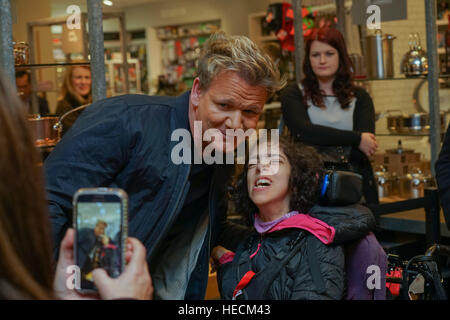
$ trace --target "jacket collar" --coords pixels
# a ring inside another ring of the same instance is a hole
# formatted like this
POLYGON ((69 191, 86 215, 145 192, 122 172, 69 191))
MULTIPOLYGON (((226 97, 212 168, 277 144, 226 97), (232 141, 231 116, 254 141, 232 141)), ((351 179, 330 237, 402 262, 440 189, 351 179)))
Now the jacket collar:
MULTIPOLYGON (((271 228, 267 231, 270 233, 290 228, 294 228, 306 230, 312 234, 323 243, 327 245, 333 242, 335 233, 335 229, 324 222, 318 219, 314 218, 307 214, 302 214, 295 212, 296 214, 289 213, 290 216, 285 219, 282 219, 271 228)), ((256 215, 255 220, 255 225, 259 223, 258 217, 256 215)))
POLYGON ((176 118, 176 123, 177 128, 184 128, 189 130, 190 132, 189 119, 189 109, 190 91, 188 91, 175 98, 177 99, 176 100, 175 106, 176 118))

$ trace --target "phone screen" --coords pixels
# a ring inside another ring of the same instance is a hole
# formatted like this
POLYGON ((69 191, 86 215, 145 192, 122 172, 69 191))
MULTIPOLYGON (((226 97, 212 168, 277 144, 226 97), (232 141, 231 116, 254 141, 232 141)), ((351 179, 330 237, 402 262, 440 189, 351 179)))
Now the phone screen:
POLYGON ((122 270, 122 248, 123 250, 122 235, 123 230, 122 221, 122 204, 119 197, 111 195, 103 196, 94 196, 84 195, 79 197, 76 208, 77 212, 76 219, 76 263, 80 269, 81 277, 81 281, 80 285, 82 290, 96 290, 93 280, 92 271, 97 268, 101 268, 105 269, 109 276, 114 278, 119 276, 122 270))

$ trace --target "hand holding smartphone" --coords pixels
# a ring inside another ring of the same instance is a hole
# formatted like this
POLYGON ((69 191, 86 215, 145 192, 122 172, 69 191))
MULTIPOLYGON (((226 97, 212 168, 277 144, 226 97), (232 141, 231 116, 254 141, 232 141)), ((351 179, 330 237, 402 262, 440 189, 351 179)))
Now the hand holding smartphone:
POLYGON ((104 269, 110 278, 116 278, 123 272, 125 265, 125 256, 126 252, 128 197, 124 190, 117 188, 82 188, 75 193, 73 200, 73 204, 74 214, 73 221, 75 232, 74 255, 74 262, 80 269, 81 278, 79 291, 84 294, 97 293, 97 289, 94 283, 92 271, 98 268, 104 269))

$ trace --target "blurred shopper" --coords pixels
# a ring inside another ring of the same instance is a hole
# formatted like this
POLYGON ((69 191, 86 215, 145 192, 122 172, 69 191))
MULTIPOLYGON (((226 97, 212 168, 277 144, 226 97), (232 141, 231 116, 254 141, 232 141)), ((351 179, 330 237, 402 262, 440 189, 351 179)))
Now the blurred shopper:
MULTIPOLYGON (((57 116, 61 116, 67 112, 72 110, 80 106, 88 104, 92 102, 91 85, 91 72, 89 66, 77 66, 75 67, 69 67, 66 72, 61 90, 60 97, 58 101, 56 112, 57 116)), ((67 115, 62 121, 63 129, 62 134, 64 135, 72 126, 84 109, 73 112, 67 115)))
MULTIPOLYGON (((62 242, 60 256, 55 275, 53 270, 51 235, 47 204, 45 197, 42 169, 37 164, 41 159, 34 145, 34 141, 29 130, 25 111, 21 107, 13 88, 0 72, 0 146, 2 153, 0 160, 0 299, 80 299, 84 297, 66 287, 67 272, 66 267, 74 265, 73 252, 74 230, 68 229, 62 242)), ((145 249, 137 239, 129 239, 127 256, 129 263, 120 277, 115 279, 109 278, 104 271, 97 269, 94 275, 94 280, 99 289, 101 297, 105 299, 126 298, 147 299, 151 297, 152 289, 151 280, 145 259, 145 249)))
POLYGON ((233 165, 197 163, 190 162, 209 146, 221 153, 234 152, 236 145, 224 142, 228 129, 255 129, 266 100, 282 86, 278 72, 271 59, 245 36, 227 36, 220 33, 212 36, 205 44, 199 60, 198 77, 194 80, 192 89, 177 97, 169 97, 138 95, 124 95, 95 102, 84 111, 72 128, 57 145, 45 162, 47 189, 51 215, 54 245, 58 247, 65 232, 70 225, 73 194, 81 187, 103 187, 114 186, 124 189, 129 197, 129 234, 141 240, 145 245, 157 299, 204 299, 208 280, 210 249, 219 243, 232 250, 246 229, 227 222, 227 181, 234 169, 233 165), (175 129, 187 134, 188 150, 183 150, 183 158, 189 160, 175 163, 172 157, 172 152, 177 143, 171 139, 175 129), (198 145, 192 145, 194 134, 203 137, 207 129, 217 129, 222 139, 204 140, 198 145), (196 120, 201 124, 201 131, 194 131, 196 120))
POLYGON ((375 113, 372 99, 364 89, 354 86, 352 66, 342 34, 334 28, 320 28, 312 31, 305 44, 305 56, 303 66, 304 78, 300 84, 294 83, 290 85, 282 92, 281 98, 283 119, 295 140, 314 146, 322 155, 327 165, 346 170, 354 171, 363 175, 363 195, 367 204, 375 204, 379 202, 377 188, 369 159, 376 151, 378 146, 375 136, 375 113))
MULTIPOLYGON (((32 96, 33 94, 31 84, 31 77, 29 71, 17 71, 15 75, 16 81, 16 86, 18 91, 20 95, 21 100, 24 102, 26 109, 29 114, 33 114, 32 105, 32 96)), ((47 115, 50 113, 48 104, 47 100, 43 98, 36 94, 37 98, 38 106, 38 113, 41 115, 47 115)))

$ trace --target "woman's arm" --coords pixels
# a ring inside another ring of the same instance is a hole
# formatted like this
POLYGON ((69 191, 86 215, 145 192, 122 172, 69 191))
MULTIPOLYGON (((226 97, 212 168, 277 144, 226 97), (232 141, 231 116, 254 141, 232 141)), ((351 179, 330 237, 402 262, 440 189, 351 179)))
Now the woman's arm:
POLYGON ((354 124, 354 131, 360 132, 360 133, 364 132, 375 133, 375 114, 374 105, 372 100, 369 94, 363 89, 358 89, 356 95, 357 99, 355 109, 353 120, 354 124))
POLYGON ((281 99, 281 105, 283 118, 292 135, 304 142, 308 144, 327 146, 334 145, 348 145, 359 146, 361 140, 361 136, 360 132, 345 130, 341 130, 330 127, 312 124, 307 113, 307 109, 302 100, 302 94, 296 83, 290 85, 282 92, 281 99))

